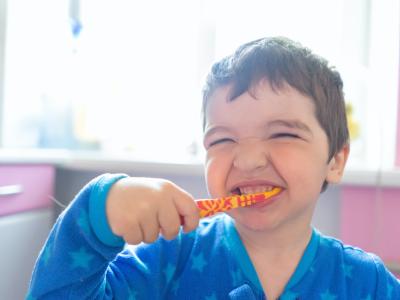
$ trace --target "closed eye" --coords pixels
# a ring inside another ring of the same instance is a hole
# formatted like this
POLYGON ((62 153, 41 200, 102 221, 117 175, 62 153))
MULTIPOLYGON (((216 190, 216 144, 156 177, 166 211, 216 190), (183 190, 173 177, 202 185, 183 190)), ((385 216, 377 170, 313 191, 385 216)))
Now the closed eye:
POLYGON ((284 132, 280 133, 278 133, 272 134, 271 138, 299 138, 300 136, 296 134, 284 132))
POLYGON ((214 141, 210 142, 209 147, 224 143, 233 142, 234 142, 233 139, 229 138, 220 138, 222 139, 218 139, 214 141))

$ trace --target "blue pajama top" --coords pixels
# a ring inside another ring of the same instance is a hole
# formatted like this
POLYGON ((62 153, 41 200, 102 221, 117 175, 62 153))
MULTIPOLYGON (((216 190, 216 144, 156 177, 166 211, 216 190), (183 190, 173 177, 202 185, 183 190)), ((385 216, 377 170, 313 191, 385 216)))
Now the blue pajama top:
MULTIPOLYGON (((105 203, 108 191, 112 184, 125 175, 116 175, 106 174, 94 179, 82 189, 64 212, 60 215, 49 236, 37 260, 26 299, 143 299, 147 300, 166 299, 214 300, 225 299, 266 299, 263 290, 251 261, 230 217, 224 214, 201 220, 199 227, 191 233, 180 233, 176 239, 170 241, 160 238, 154 243, 135 246, 127 246, 120 237, 114 236, 108 225, 105 213, 105 203)), ((375 255, 350 246, 344 245, 339 240, 324 236, 314 229, 311 239, 294 273, 279 298, 280 300, 311 299, 333 300, 346 299, 371 299, 400 300, 400 282, 385 267, 382 261, 375 255)))

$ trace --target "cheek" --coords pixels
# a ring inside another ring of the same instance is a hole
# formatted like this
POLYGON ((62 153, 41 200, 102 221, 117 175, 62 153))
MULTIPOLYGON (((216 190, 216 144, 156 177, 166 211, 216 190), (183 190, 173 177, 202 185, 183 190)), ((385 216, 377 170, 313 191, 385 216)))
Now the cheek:
POLYGON ((315 185, 318 186, 323 183, 326 177, 328 169, 328 166, 325 155, 319 151, 312 151, 312 149, 302 149, 299 147, 282 147, 270 154, 280 174, 288 180, 298 182, 299 185, 307 186, 311 186, 315 185))
POLYGON ((214 197, 224 196, 226 191, 226 182, 231 165, 229 157, 226 155, 219 155, 215 153, 208 153, 206 157, 205 168, 205 177, 208 190, 209 194, 214 197))

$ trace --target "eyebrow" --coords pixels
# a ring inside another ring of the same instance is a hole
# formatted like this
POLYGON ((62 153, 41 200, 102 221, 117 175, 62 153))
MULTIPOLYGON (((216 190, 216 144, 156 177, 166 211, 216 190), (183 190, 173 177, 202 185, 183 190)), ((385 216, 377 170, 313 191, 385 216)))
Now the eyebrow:
POLYGON ((312 131, 309 126, 308 126, 304 123, 298 120, 289 120, 277 119, 279 120, 274 120, 267 123, 267 127, 274 126, 283 126, 285 127, 299 129, 307 132, 311 134, 312 134, 312 131))
POLYGON ((229 131, 229 128, 224 126, 212 126, 211 128, 207 129, 205 129, 203 136, 205 138, 211 135, 216 132, 221 131, 229 131))

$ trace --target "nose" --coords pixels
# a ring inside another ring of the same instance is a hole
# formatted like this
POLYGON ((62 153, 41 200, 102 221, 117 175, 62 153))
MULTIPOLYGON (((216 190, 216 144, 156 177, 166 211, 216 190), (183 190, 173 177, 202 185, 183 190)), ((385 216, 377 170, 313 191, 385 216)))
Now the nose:
POLYGON ((267 149, 263 143, 259 141, 252 141, 248 140, 239 144, 236 149, 233 164, 235 168, 243 172, 251 173, 251 172, 260 170, 268 166, 268 162, 267 149))

